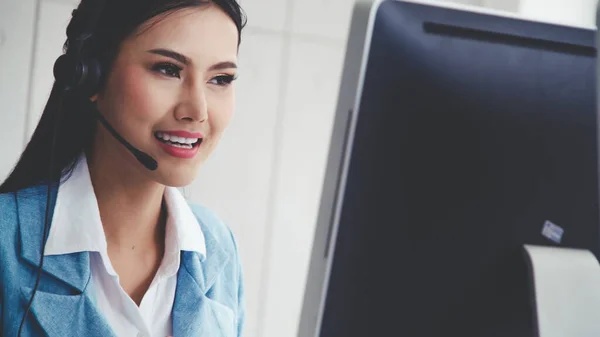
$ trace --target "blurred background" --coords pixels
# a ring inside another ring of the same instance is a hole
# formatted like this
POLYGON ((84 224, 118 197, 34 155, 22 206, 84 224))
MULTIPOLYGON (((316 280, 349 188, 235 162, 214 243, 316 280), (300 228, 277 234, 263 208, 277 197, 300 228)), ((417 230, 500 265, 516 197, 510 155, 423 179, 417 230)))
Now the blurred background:
MULTIPOLYGON (((248 25, 243 34, 240 55, 240 78, 238 82, 238 106, 235 117, 219 147, 201 171, 197 180, 185 190, 187 196, 195 202, 207 205, 223 218, 237 235, 245 268, 247 301, 246 337, 294 337, 297 330, 328 148, 345 50, 346 38, 354 2, 350 0, 240 0, 248 18, 248 25)), ((0 0, 0 182, 8 175, 38 121, 53 81, 52 68, 65 40, 65 29, 77 0, 0 0)), ((533 19, 594 28, 596 0, 457 0, 453 2, 508 12, 533 19)))

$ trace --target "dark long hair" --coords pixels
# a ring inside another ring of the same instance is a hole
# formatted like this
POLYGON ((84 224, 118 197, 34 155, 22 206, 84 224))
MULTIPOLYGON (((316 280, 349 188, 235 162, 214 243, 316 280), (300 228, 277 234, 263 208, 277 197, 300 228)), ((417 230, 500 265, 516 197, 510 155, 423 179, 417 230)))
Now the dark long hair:
MULTIPOLYGON (((0 186, 0 193, 12 192, 25 188, 47 183, 59 182, 69 176, 81 154, 91 148, 97 123, 93 114, 89 110, 89 97, 66 97, 61 87, 55 82, 39 122, 29 142, 19 160, 6 180, 0 186), (52 172, 48 172, 52 159, 51 153, 54 148, 52 172), (57 130, 54 146, 52 141, 55 130, 57 130)), ((101 80, 101 87, 119 51, 121 43, 144 23, 152 18, 164 16, 185 8, 215 4, 228 14, 237 27, 239 35, 238 46, 241 41, 241 32, 246 22, 245 15, 236 0, 105 0, 104 8, 91 37, 82 47, 81 56, 86 57, 94 57, 100 61, 104 76, 101 80)), ((80 10, 94 0, 82 0, 70 21, 66 31, 67 39, 63 47, 65 54, 69 49, 69 42, 81 35, 86 23, 91 19, 79 13, 90 12, 80 10)))

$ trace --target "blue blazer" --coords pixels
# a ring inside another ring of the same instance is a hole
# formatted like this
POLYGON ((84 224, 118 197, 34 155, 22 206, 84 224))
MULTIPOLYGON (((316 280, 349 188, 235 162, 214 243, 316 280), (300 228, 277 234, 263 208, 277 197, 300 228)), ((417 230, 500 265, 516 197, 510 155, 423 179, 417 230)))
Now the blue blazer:
MULTIPOLYGON (((174 337, 240 337, 244 318, 242 274, 236 244, 231 232, 213 213, 203 207, 191 206, 201 225, 206 242, 206 259, 194 252, 182 252, 182 256, 172 316, 174 337)), ((35 283, 37 267, 39 265, 45 212, 47 186, 40 186, 0 195, 0 336, 16 336, 35 283)), ((88 252, 45 257, 41 280, 22 333, 23 337, 43 336, 54 337, 82 336, 91 337, 116 336, 95 304, 88 252)), ((57 192, 55 187, 51 194, 51 210, 53 210, 57 192)))

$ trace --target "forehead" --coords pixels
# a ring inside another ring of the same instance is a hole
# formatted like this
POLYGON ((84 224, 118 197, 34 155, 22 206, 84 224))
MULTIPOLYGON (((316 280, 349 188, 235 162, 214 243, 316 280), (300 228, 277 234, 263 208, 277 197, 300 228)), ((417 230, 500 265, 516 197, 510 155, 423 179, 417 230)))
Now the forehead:
POLYGON ((149 20, 138 29, 137 33, 132 35, 124 44, 125 48, 145 51, 158 48, 171 49, 187 56, 195 63, 231 61, 236 61, 238 46, 238 30, 232 19, 216 5, 212 4, 202 6, 192 7, 165 14, 149 20))

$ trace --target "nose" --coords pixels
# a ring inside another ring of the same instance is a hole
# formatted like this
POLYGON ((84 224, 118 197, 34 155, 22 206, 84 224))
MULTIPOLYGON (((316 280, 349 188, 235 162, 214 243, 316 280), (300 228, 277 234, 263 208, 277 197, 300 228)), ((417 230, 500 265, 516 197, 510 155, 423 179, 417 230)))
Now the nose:
POLYGON ((187 90, 186 94, 182 95, 182 99, 175 110, 175 117, 178 121, 195 122, 205 122, 208 118, 208 105, 204 88, 194 87, 187 90))

